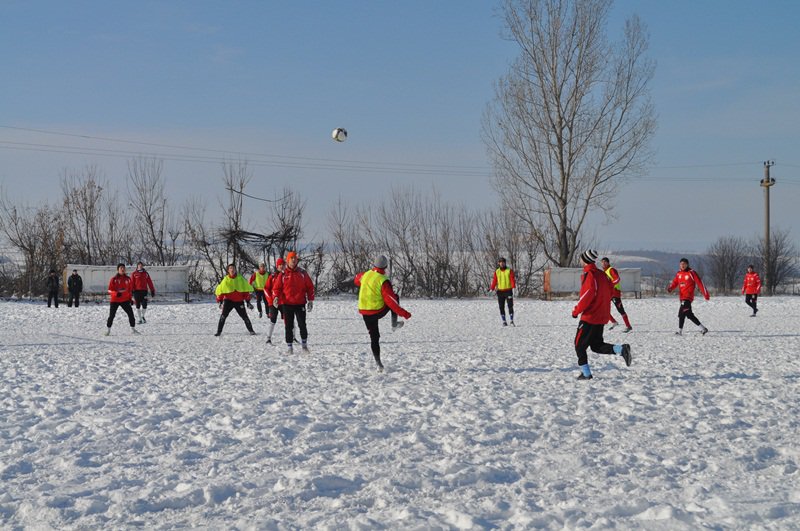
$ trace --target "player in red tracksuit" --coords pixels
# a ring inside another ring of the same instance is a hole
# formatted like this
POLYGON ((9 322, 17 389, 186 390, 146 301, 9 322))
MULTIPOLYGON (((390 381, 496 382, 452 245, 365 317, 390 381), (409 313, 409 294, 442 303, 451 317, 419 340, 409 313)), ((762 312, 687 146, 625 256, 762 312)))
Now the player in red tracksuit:
MULTIPOLYGON (((618 271, 614 268, 610 266, 610 260, 606 257, 601 258, 601 265, 604 272, 611 282, 613 287, 612 292, 611 301, 614 305, 622 317, 626 326, 622 333, 627 333, 631 331, 632 327, 622 303, 621 298, 621 292, 620 288, 621 280, 618 271)), ((618 324, 614 317, 610 315, 610 323, 609 330, 613 329, 618 324)))
POLYGON ((145 315, 148 303, 147 295, 149 290, 151 296, 155 297, 155 288, 149 273, 145 270, 142 262, 137 262, 137 269, 132 273, 131 278, 133 285, 133 297, 139 318, 139 324, 146 323, 145 315))
POLYGON ((266 304, 268 311, 268 317, 270 321, 267 344, 272 344, 271 338, 277 319, 279 312, 283 316, 282 308, 273 305, 274 297, 272 293, 276 278, 283 273, 285 265, 283 258, 278 257, 276 261, 275 269, 267 278, 263 288, 263 292, 266 300, 266 304))
POLYGON ((135 328, 135 320, 131 304, 133 285, 131 278, 126 275, 126 266, 120 262, 117 267, 117 274, 110 279, 108 290, 110 297, 110 312, 107 321, 107 330, 105 335, 110 335, 112 325, 118 308, 121 307, 128 316, 131 331, 134 335, 139 333, 135 328))
POLYGON ((760 276, 754 270, 754 266, 752 265, 748 265, 741 292, 746 296, 745 300, 746 304, 752 308, 753 312, 751 317, 755 317, 758 311, 757 306, 757 300, 761 290, 761 283, 760 276))
POLYGON ((313 307, 314 293, 314 287, 311 279, 304 269, 298 267, 298 258, 296 252, 288 252, 286 259, 286 265, 282 274, 275 279, 272 292, 274 307, 283 306, 285 330, 285 336, 288 354, 293 351, 294 336, 293 331, 295 318, 297 319, 303 351, 308 351, 307 341, 308 335, 306 324, 306 311, 311 312, 313 307))
POLYGON ((384 369, 380 355, 380 340, 379 320, 391 312, 391 324, 393 332, 402 327, 404 322, 398 322, 397 318, 398 314, 405 319, 410 319, 411 314, 399 305, 399 298, 393 290, 391 283, 386 276, 386 269, 388 265, 387 256, 381 255, 375 259, 372 269, 358 274, 354 280, 355 285, 359 287, 358 307, 367 328, 371 341, 371 349, 379 372, 384 369))
POLYGON ((679 266, 680 268, 667 290, 670 294, 677 286, 679 289, 679 297, 680 301, 679 316, 679 329, 675 335, 682 335, 683 326, 686 318, 701 328, 701 334, 705 335, 709 331, 699 320, 692 311, 692 302, 694 298, 695 289, 699 290, 706 300, 709 300, 710 296, 699 275, 694 270, 689 267, 689 261, 685 258, 681 258, 679 266))
POLYGON ((587 380, 593 378, 588 361, 587 348, 591 348, 593 352, 601 354, 614 354, 622 356, 627 366, 631 366, 632 356, 630 344, 610 344, 605 342, 603 337, 604 327, 609 320, 612 286, 606 275, 596 267, 597 252, 593 250, 587 250, 582 253, 580 258, 584 265, 578 302, 572 312, 572 318, 580 318, 575 338, 575 350, 578 357, 578 364, 581 370, 578 380, 587 380))

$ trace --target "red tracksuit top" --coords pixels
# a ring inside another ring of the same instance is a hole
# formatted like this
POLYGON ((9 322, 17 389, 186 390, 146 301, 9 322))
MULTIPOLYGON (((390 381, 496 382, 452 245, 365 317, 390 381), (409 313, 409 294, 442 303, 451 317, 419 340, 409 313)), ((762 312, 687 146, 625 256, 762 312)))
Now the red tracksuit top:
POLYGON ((154 285, 151 278, 149 274, 146 270, 136 270, 131 274, 131 278, 134 291, 146 291, 149 289, 152 295, 155 296, 155 290, 154 285))
POLYGON ((272 291, 273 297, 278 297, 279 303, 289 305, 305 305, 307 301, 314 301, 314 286, 309 276, 304 269, 300 268, 293 269, 286 266, 283 273, 277 276, 273 281, 273 286, 272 291))
POLYGON ((133 285, 131 278, 126 275, 117 274, 110 279, 108 290, 110 297, 110 301, 113 303, 121 303, 131 301, 132 297, 133 285))
POLYGON ((710 296, 699 275, 693 269, 689 268, 685 271, 678 271, 668 289, 669 293, 679 286, 679 300, 694 301, 695 288, 697 288, 706 300, 709 300, 710 296))
POLYGON ((755 272, 751 273, 746 273, 743 284, 742 289, 742 294, 753 295, 760 294, 761 288, 761 283, 760 276, 755 272))
POLYGON ((590 324, 605 325, 610 319, 610 309, 612 286, 607 276, 593 264, 588 264, 583 267, 582 283, 578 302, 571 313, 575 318, 580 314, 580 320, 590 324))

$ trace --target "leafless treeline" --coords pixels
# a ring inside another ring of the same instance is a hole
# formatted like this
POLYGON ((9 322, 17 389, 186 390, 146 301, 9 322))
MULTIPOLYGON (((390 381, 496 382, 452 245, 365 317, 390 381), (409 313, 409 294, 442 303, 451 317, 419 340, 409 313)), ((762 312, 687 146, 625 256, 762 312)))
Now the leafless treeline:
POLYGON ((303 204, 294 192, 284 190, 282 196, 267 203, 260 213, 258 226, 264 226, 265 219, 272 222, 273 232, 264 234, 245 231, 244 189, 252 176, 246 162, 231 162, 223 165, 223 182, 227 193, 226 202, 218 205, 226 215, 221 225, 214 226, 205 220, 206 203, 198 198, 189 198, 182 207, 176 208, 167 199, 162 160, 141 158, 129 161, 125 190, 121 193, 111 187, 99 168, 90 165, 78 171, 64 170, 60 176, 61 198, 55 204, 17 205, 9 199, 4 189, 0 193, 0 231, 20 260, 0 264, 0 293, 35 294, 43 292, 43 281, 50 269, 61 271, 67 263, 98 265, 133 264, 140 260, 149 265, 187 265, 191 267, 190 290, 207 292, 224 275, 225 265, 233 261, 241 268, 250 268, 273 255, 280 256, 288 249, 296 247, 301 234, 303 204))
POLYGON ((705 260, 712 284, 715 288, 725 294, 738 293, 741 288, 746 267, 751 264, 762 279, 762 292, 766 294, 774 294, 794 276, 798 273, 797 250, 787 231, 775 230, 770 235, 769 256, 766 256, 766 248, 764 238, 760 237, 750 241, 734 236, 721 237, 708 248, 705 260))
POLYGON ((501 210, 482 213, 474 213, 446 202, 435 192, 425 194, 409 189, 394 189, 389 198, 379 204, 352 208, 341 201, 332 210, 329 221, 331 239, 330 282, 328 289, 345 291, 353 289, 352 279, 355 274, 368 269, 374 256, 384 253, 390 260, 393 287, 406 296, 451 297, 471 296, 487 291, 498 256, 504 255, 515 270, 518 294, 524 296, 534 294, 540 287, 540 275, 535 275, 542 267, 539 244, 524 230, 518 218, 501 210))

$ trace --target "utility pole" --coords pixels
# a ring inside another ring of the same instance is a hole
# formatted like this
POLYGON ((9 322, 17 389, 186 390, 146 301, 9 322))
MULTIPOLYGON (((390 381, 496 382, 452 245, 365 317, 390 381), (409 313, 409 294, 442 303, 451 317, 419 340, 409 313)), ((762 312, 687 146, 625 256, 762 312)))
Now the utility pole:
POLYGON ((765 253, 763 258, 764 262, 764 284, 767 288, 767 293, 771 295, 769 280, 770 272, 770 266, 772 262, 770 246, 770 187, 775 184, 775 179, 770 177, 770 167, 774 165, 774 161, 764 161, 764 177, 759 184, 765 189, 765 240, 764 251, 765 253))

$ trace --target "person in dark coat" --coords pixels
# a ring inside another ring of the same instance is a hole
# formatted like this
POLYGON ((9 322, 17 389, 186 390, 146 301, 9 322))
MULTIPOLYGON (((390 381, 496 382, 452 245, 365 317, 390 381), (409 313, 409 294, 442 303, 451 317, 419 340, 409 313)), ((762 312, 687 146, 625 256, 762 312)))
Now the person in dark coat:
POLYGON ((68 307, 72 307, 74 302, 75 308, 79 307, 79 300, 83 287, 82 277, 78 274, 77 270, 74 270, 68 279, 68 307))
POLYGON ((51 307, 51 303, 54 301, 56 309, 59 305, 59 293, 60 280, 55 270, 51 269, 48 276, 46 280, 46 285, 48 293, 47 306, 48 308, 51 307))

